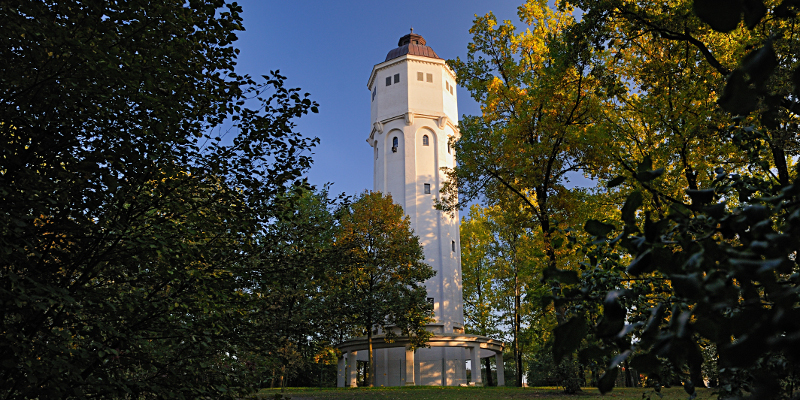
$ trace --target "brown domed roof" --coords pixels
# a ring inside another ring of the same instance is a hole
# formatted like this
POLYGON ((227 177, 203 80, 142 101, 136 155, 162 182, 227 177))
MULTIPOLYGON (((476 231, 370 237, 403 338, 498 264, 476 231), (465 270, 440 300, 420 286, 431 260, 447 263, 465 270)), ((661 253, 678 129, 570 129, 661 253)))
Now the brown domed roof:
POLYGON ((387 61, 407 54, 432 58, 440 59, 433 49, 426 45, 426 42, 422 36, 414 33, 412 32, 400 38, 397 48, 390 51, 387 55, 385 61, 387 61))

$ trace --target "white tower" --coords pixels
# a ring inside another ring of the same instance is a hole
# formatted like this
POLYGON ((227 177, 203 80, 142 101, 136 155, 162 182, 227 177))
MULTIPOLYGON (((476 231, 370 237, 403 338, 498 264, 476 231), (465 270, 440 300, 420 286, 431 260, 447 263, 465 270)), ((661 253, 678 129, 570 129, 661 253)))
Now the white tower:
MULTIPOLYGON (((454 73, 420 36, 412 32, 399 40, 398 47, 390 51, 383 62, 373 66, 368 83, 371 99, 371 131, 367 141, 373 149, 374 165, 374 190, 390 194, 394 202, 402 206, 424 249, 425 261, 436 271, 436 275, 425 283, 429 300, 434 306, 435 322, 427 327, 435 335, 430 342, 431 347, 413 352, 404 350, 402 339, 375 352, 376 370, 376 386, 421 385, 452 385, 467 384, 465 366, 467 359, 475 366, 482 357, 497 356, 498 371, 502 371, 502 343, 480 336, 464 334, 459 227, 458 215, 451 216, 434 208, 441 186, 446 178, 441 168, 454 166, 454 153, 450 146, 451 140, 458 137, 456 122, 458 118, 454 73)), ((364 343, 357 339, 343 343, 338 347, 348 355, 340 361, 339 386, 355 386, 355 360, 366 360, 364 343), (349 364, 350 377, 346 379, 345 363, 349 364)), ((473 374, 472 383, 481 384, 480 374, 473 374)), ((502 373, 498 373, 498 383, 502 382, 502 373)))
POLYGON ((463 333, 463 320, 459 228, 458 214, 452 217, 435 209, 434 205, 445 177, 441 167, 454 167, 454 155, 448 141, 457 135, 457 129, 453 122, 458 120, 454 72, 437 56, 420 35, 412 33, 401 37, 399 47, 389 52, 384 62, 374 66, 368 84, 371 93, 371 132, 367 141, 374 149, 374 190, 390 194, 396 204, 401 205, 411 221, 411 226, 424 248, 425 260, 437 273, 426 284, 429 300, 433 302, 436 321, 430 328, 435 333, 463 333))

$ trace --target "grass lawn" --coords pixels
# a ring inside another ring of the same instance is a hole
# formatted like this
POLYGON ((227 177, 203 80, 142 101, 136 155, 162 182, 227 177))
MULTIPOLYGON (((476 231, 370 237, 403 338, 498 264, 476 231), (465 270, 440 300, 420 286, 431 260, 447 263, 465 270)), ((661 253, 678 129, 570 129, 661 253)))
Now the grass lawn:
MULTIPOLYGON (((564 395, 562 389, 554 388, 517 388, 505 387, 501 388, 493 387, 489 388, 437 387, 420 387, 364 388, 287 388, 280 398, 275 395, 282 395, 279 389, 265 389, 258 393, 257 399, 327 400, 366 400, 370 399, 389 400, 451 400, 461 399, 474 400, 519 399, 573 400, 590 398, 616 400, 638 400, 650 398, 652 400, 687 400, 688 396, 681 387, 665 388, 661 390, 661 399, 652 389, 636 388, 616 388, 611 392, 602 396, 596 388, 584 388, 582 393, 574 395, 564 395)), ((697 400, 716 399, 711 389, 698 389, 697 400)))

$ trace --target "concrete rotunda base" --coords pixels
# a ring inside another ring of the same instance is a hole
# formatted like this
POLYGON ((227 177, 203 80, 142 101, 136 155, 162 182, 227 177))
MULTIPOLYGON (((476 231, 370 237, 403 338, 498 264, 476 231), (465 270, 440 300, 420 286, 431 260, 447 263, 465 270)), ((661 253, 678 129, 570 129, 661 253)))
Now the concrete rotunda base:
MULTIPOLYGON (((473 371, 480 371, 480 359, 494 356, 497 360, 497 386, 504 386, 503 343, 483 336, 460 334, 439 334, 429 339, 430 348, 424 348, 413 351, 408 350, 408 338, 399 337, 392 343, 387 343, 382 335, 373 337, 373 355, 376 368, 375 386, 404 386, 419 385, 442 386, 457 386, 465 384, 483 385, 481 374, 473 372, 471 382, 466 381, 466 361, 470 359, 473 371)), ((368 342, 366 337, 360 337, 342 343, 337 346, 342 352, 342 357, 338 360, 337 387, 356 387, 356 373, 357 361, 368 361, 368 342)))

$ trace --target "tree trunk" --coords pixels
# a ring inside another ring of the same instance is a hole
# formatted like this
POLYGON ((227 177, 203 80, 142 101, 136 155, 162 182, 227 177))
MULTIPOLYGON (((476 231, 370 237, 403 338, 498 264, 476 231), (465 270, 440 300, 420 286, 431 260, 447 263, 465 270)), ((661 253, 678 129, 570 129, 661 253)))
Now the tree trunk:
POLYGON ((373 356, 372 331, 372 326, 369 326, 368 329, 368 374, 367 379, 365 379, 368 387, 374 387, 375 366, 373 356))
POLYGON ((271 380, 270 389, 273 389, 275 386, 276 375, 275 374, 275 370, 273 367, 272 372, 272 376, 271 380))
MULTIPOLYGON (((545 252, 548 258, 548 267, 553 269, 557 268, 557 256, 552 245, 552 238, 550 231, 549 216, 543 212, 540 215, 540 220, 543 236, 545 248, 545 252)), ((578 374, 574 369, 571 362, 573 358, 570 353, 567 358, 568 365, 566 369, 566 375, 564 383, 564 391, 568 394, 573 394, 581 391, 578 374)), ((559 325, 563 324, 567 322, 566 313, 567 312, 566 305, 555 306, 556 320, 559 325)), ((559 293, 560 285, 556 283, 553 288, 553 295, 558 297, 559 293)))
POLYGON ((626 360, 625 360, 623 366, 624 364, 625 378, 625 386, 628 387, 633 387, 633 379, 629 365, 628 361, 626 360))
POLYGON ((781 138, 775 138, 773 135, 773 139, 769 143, 771 149, 776 170, 777 169, 780 186, 784 187, 789 185, 790 181, 787 163, 785 153, 783 147, 784 140, 781 138))
POLYGON ((515 259, 514 261, 514 288, 515 292, 514 301, 514 320, 513 324, 514 334, 514 354, 516 370, 515 372, 516 384, 517 387, 522 387, 523 383, 522 378, 522 358, 519 338, 521 321, 520 312, 520 297, 521 299, 519 284, 518 267, 515 259))

